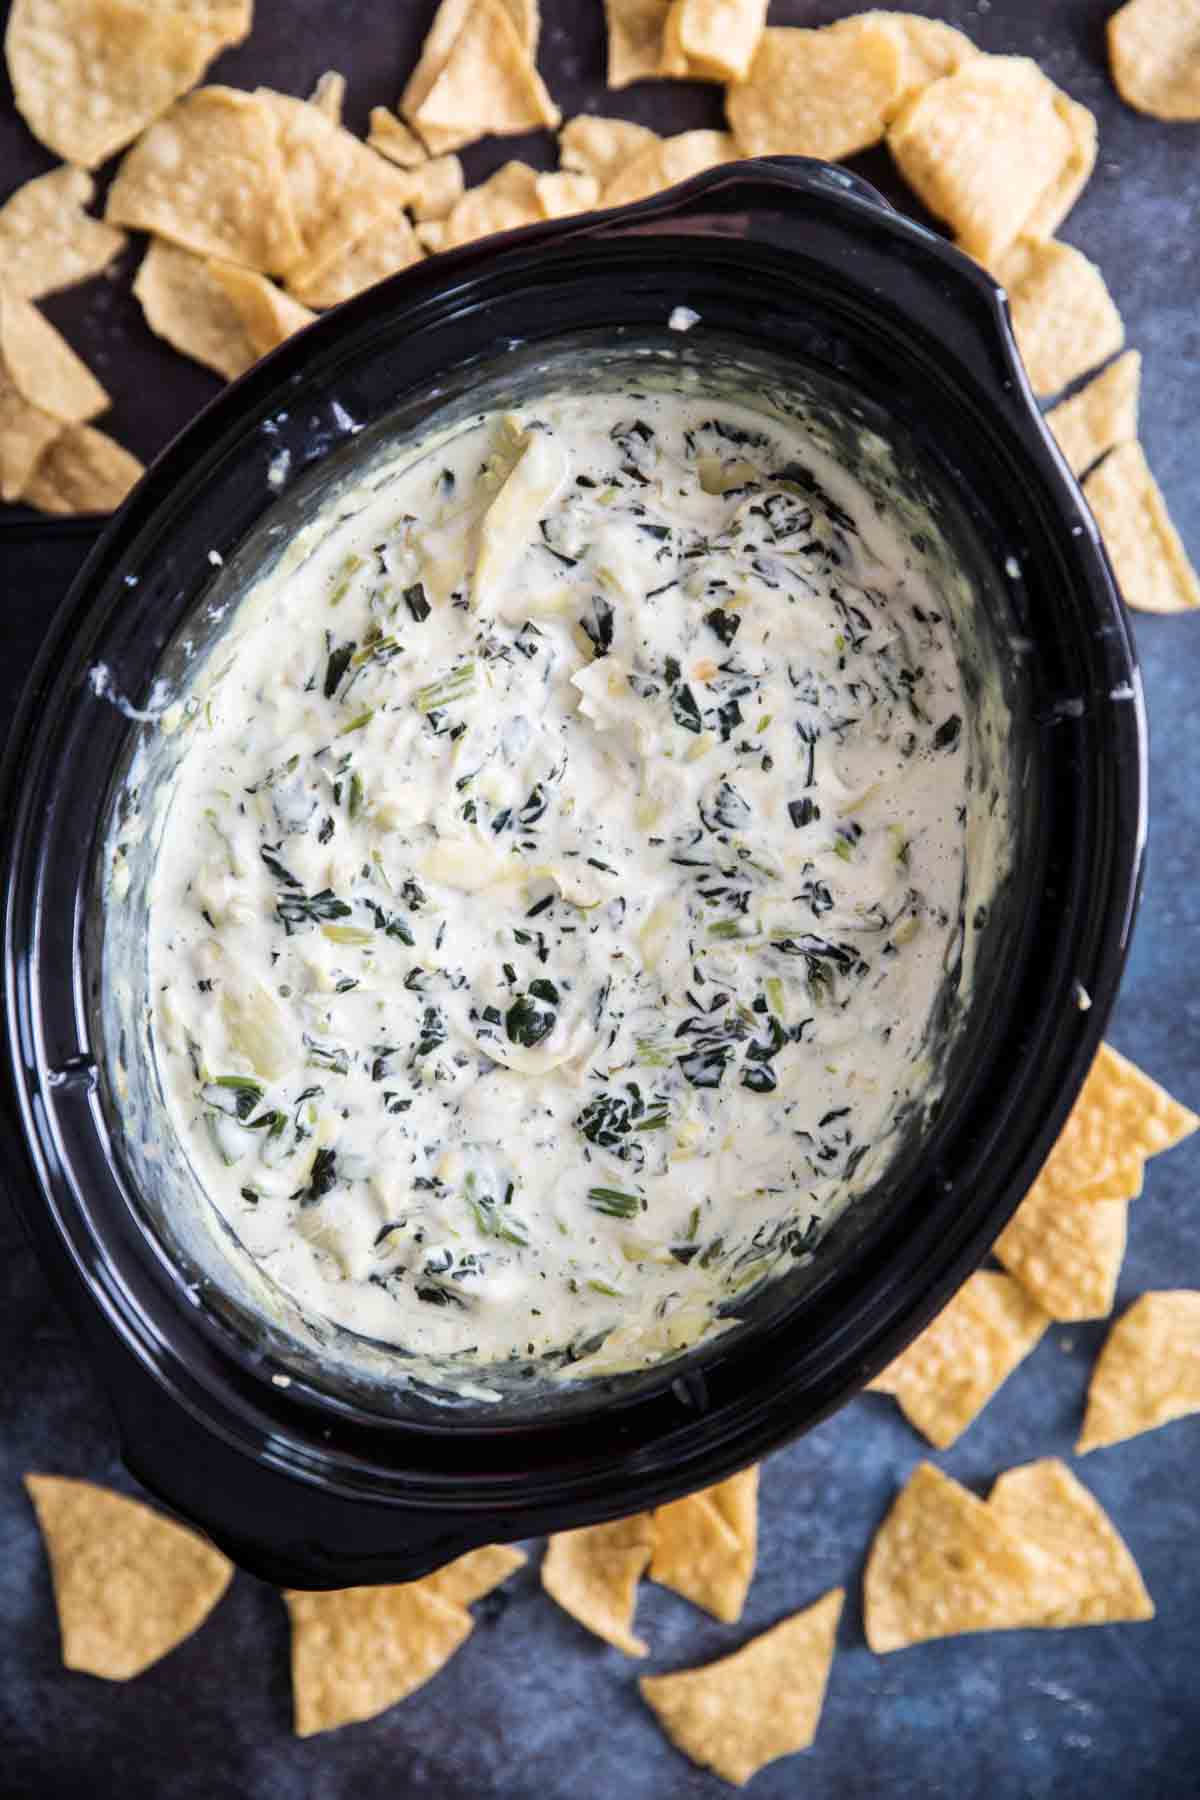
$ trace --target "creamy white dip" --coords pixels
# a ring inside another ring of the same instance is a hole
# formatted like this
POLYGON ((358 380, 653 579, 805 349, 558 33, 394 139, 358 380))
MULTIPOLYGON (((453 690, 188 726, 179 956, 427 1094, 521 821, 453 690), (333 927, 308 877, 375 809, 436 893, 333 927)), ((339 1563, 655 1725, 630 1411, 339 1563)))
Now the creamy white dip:
POLYGON ((930 1079, 930 1018, 962 946, 970 737, 954 624, 927 580, 921 548, 796 426, 714 399, 664 394, 551 399, 535 411, 492 415, 421 447, 248 597, 184 700, 179 761, 148 894, 153 1041, 170 1121, 203 1190, 262 1273, 311 1313, 424 1356, 492 1360, 560 1353, 649 1361, 700 1339, 728 1301, 810 1251, 825 1222, 881 1175, 930 1079))

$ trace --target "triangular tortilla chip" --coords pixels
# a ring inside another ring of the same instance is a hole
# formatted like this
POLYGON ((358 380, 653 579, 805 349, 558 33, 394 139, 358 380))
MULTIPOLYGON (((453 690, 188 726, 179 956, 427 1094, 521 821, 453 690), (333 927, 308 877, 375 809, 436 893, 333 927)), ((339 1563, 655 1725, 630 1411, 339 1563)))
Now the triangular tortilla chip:
POLYGON ((647 1645, 631 1633, 639 1581, 649 1562, 654 1544, 653 1516, 642 1514, 612 1522, 551 1535, 542 1564, 540 1580, 553 1599, 589 1630, 632 1657, 648 1655, 647 1645))
POLYGON ((125 157, 107 198, 107 219, 161 235, 200 255, 215 256, 269 273, 280 273, 298 261, 305 248, 292 213, 280 150, 277 114, 259 95, 212 85, 185 97, 151 127, 125 157))
POLYGON ((463 194, 465 190, 463 167, 458 156, 452 153, 427 160, 404 177, 406 191, 405 206, 418 221, 446 218, 463 194))
POLYGON ((868 1385, 873 1390, 894 1396, 912 1425, 940 1449, 950 1448, 1025 1356, 1038 1344, 1050 1318, 1010 1275, 977 1270, 914 1342, 868 1385))
POLYGON ((484 182, 466 192, 454 206, 444 222, 445 230, 440 247, 448 249, 486 235, 539 221, 543 216, 537 194, 537 171, 527 164, 514 160, 506 163, 484 182))
POLYGON ((604 191, 620 168, 659 140, 658 135, 647 127, 626 120, 582 114, 565 122, 559 136, 561 166, 565 169, 593 176, 604 191))
POLYGON ((104 514, 116 509, 144 472, 139 460, 104 433, 87 424, 63 428, 40 456, 20 498, 35 508, 51 514, 64 515, 104 514))
POLYGON ((742 1545, 707 1494, 697 1493, 654 1509, 655 1545, 648 1571, 650 1579, 675 1591, 718 1618, 730 1622, 738 1619, 745 1601, 745 1584, 737 1567, 742 1545))
POLYGON ((231 381, 255 363, 258 356, 241 316, 207 261, 165 240, 153 238, 132 285, 150 328, 183 354, 188 355, 231 381))
POLYGON ((1104 1317, 1111 1311, 1126 1245, 1128 1204, 1123 1200, 1100 1200, 1077 1204, 1068 1203, 1034 1186, 992 1248, 995 1256, 1053 1320, 1074 1322, 1104 1317))
POLYGON ((1115 87, 1129 106, 1160 120, 1200 121, 1200 7, 1195 0, 1129 0, 1109 17, 1107 27, 1110 66, 1115 87))
POLYGON ((1118 444, 1136 440, 1138 432, 1141 357, 1139 352, 1131 349, 1115 359, 1097 378, 1048 412, 1045 419, 1075 475, 1082 476, 1102 456, 1118 444))
POLYGON ((372 228, 364 238, 337 256, 312 279, 293 277, 289 285, 294 296, 307 307, 320 309, 334 306, 422 259, 423 252, 406 213, 398 212, 390 219, 372 228))
POLYGON ((420 1585, 448 1603, 465 1608, 498 1587, 527 1562, 525 1553, 512 1545, 488 1545, 466 1553, 423 1579, 420 1585))
POLYGON ((1082 489, 1097 521, 1125 603, 1135 609, 1158 613, 1175 613, 1200 607, 1200 581, 1171 519, 1166 504, 1138 442, 1118 446, 1087 478, 1082 489))
POLYGON ((400 166, 409 169, 416 168, 427 159, 427 151, 408 126, 385 107, 377 106, 371 110, 369 117, 369 133, 367 141, 370 148, 400 166))
POLYGON ((561 170, 538 175, 535 185, 536 194, 542 212, 547 219, 569 216, 595 208, 599 198, 599 187, 594 177, 566 170, 561 170))
POLYGON ((745 156, 794 154, 835 161, 878 143, 900 96, 904 66, 902 41, 890 28, 854 16, 836 25, 816 29, 770 28, 763 33, 746 81, 726 90, 726 115, 740 151, 745 156))
POLYGON ((767 0, 675 0, 664 24, 659 73, 663 75, 723 82, 745 81, 764 29, 768 7, 767 0))
POLYGON ((992 264, 992 273, 1007 290, 1014 334, 1032 386, 1039 396, 1057 392, 1123 347, 1125 327, 1098 267, 1072 246, 1022 235, 992 264))
POLYGON ((532 61, 502 0, 474 0, 442 68, 415 110, 403 104, 401 109, 434 155, 456 149, 485 135, 506 135, 559 125, 561 118, 532 61))
POLYGON ((291 1657, 295 1734, 302 1737, 374 1716, 400 1701, 430 1680, 469 1636, 474 1623, 466 1611, 416 1583, 325 1592, 284 1592, 291 1623, 291 1657))
POLYGON ((1200 1410, 1200 1291, 1167 1290, 1144 1293, 1111 1329, 1091 1376, 1084 1427, 1076 1449, 1079 1454, 1123 1441, 1200 1410))
POLYGON ((65 1666, 112 1680, 129 1680, 162 1658, 198 1628, 223 1594, 234 1572, 229 1561, 202 1537, 135 1500, 82 1481, 47 1475, 30 1475, 24 1478, 50 1558, 65 1666))
POLYGON ((607 29, 607 86, 615 89, 660 74, 664 28, 673 0, 604 0, 607 29))
POLYGON ((729 133, 699 129, 654 142, 621 167, 601 196, 601 206, 606 207, 632 203, 670 187, 708 169, 736 159, 738 153, 735 141, 729 133))
POLYGON ((1026 1542, 976 1496, 929 1463, 917 1467, 874 1537, 863 1578, 864 1627, 869 1647, 880 1654, 933 1638, 1016 1626, 1070 1597, 1047 1557, 1026 1542))
POLYGON ((950 224, 963 248, 989 266, 1023 230, 1048 237, 1086 180, 1090 167, 1080 121, 1070 102, 1029 58, 987 55, 970 58, 954 73, 930 84, 900 109, 889 128, 886 140, 900 171, 927 207, 950 224))
POLYGON ((64 429, 61 422, 40 408, 30 404, 18 390, 0 360, 0 499, 10 503, 21 498, 42 455, 64 429))
POLYGON ((25 400, 65 424, 82 424, 107 409, 110 396, 51 324, 30 302, 13 296, 0 285, 0 361, 13 385, 25 400))
POLYGON ((0 208, 0 268, 5 289, 12 294, 32 301, 91 278, 106 268, 126 245, 125 233, 89 215, 84 209, 93 196, 95 181, 81 170, 64 165, 30 181, 14 191, 0 208))
POLYGON ((1006 1471, 996 1479, 987 1503, 990 1510, 1050 1559, 1067 1594, 1026 1622, 1031 1625, 1058 1628, 1151 1619, 1155 1610, 1133 1557, 1098 1502, 1059 1458, 1048 1458, 1006 1471))
POLYGON ((955 72, 967 61, 980 53, 965 33, 942 21, 914 14, 881 10, 873 10, 859 16, 889 30, 897 37, 902 57, 900 88, 895 104, 897 110, 933 81, 955 72))
POLYGON ((780 1757, 806 1749, 813 1743, 821 1714, 844 1597, 843 1589, 834 1589, 809 1608, 782 1621, 729 1656, 697 1669, 639 1679, 639 1689, 669 1738, 687 1757, 735 1785, 744 1785, 761 1768, 780 1757))
POLYGON ((250 3, 170 7, 131 0, 13 0, 4 44, 16 103, 34 135, 68 162, 93 169, 129 142, 199 80, 206 67, 224 47, 240 42, 250 30, 250 3))
POLYGON ((279 150, 290 208, 303 249, 286 276, 291 287, 314 281, 324 269, 378 224, 384 223, 405 204, 405 178, 391 165, 309 103, 262 87, 257 93, 277 121, 279 150))
POLYGON ((257 356, 263 356, 314 320, 315 314, 261 275, 234 264, 211 259, 207 267, 234 307, 257 356))

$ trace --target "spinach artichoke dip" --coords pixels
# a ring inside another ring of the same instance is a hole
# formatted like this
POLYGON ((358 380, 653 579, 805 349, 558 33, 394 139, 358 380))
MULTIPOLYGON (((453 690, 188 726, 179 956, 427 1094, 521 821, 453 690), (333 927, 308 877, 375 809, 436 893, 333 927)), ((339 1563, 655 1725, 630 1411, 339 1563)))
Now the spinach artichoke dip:
POLYGON ((202 1190, 259 1271, 307 1312, 420 1358, 647 1363, 694 1343, 736 1311, 736 1298, 808 1253, 828 1220, 878 1178, 930 1082, 928 1042, 941 991, 962 957, 971 749, 956 627, 925 573, 920 543, 792 423, 694 393, 559 395, 518 413, 493 411, 415 446, 251 590, 176 711, 177 764, 148 892, 152 1042, 170 1123, 202 1190))

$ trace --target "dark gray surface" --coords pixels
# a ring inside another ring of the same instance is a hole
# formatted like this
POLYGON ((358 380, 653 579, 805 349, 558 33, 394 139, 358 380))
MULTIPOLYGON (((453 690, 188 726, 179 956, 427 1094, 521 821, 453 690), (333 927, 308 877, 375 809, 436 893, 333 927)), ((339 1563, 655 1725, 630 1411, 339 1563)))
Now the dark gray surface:
MULTIPOLYGON (((431 1686, 379 1720, 303 1744, 290 1738, 286 1620, 275 1593, 241 1575, 204 1631, 137 1682, 119 1687, 60 1670, 48 1571, 19 1479, 31 1467, 125 1485, 106 1404, 4 1201, 0 1201, 0 1795, 395 1800, 411 1795, 512 1800, 647 1800, 728 1792, 668 1748, 636 1696, 634 1664, 592 1639, 540 1595, 532 1568, 431 1686)), ((1200 1572, 1200 1418, 1091 1456, 1076 1466, 1129 1539, 1159 1609, 1153 1624, 948 1640, 877 1659, 863 1645, 857 1591, 867 1544, 895 1491, 924 1451, 889 1402, 869 1396, 766 1463, 759 1572, 742 1623, 723 1628, 665 1591, 644 1587, 638 1621, 659 1671, 703 1662, 842 1582, 849 1596, 817 1747, 758 1776, 752 1791, 761 1797, 986 1796, 987 1800, 1200 1795, 1200 1572)), ((984 49, 1034 54, 1102 123, 1099 169, 1062 233, 1100 262, 1145 362, 1143 438, 1180 528, 1200 555, 1200 127, 1160 126, 1121 107, 1107 81, 1103 51, 1104 0, 919 7, 963 25, 984 49)), ((1152 821, 1147 896, 1111 1038, 1194 1105, 1200 1104, 1200 853, 1193 693, 1200 673, 1200 620, 1136 619, 1152 724, 1152 821)), ((217 77, 302 91, 331 63, 350 75, 350 123, 395 97, 432 9, 431 0, 260 0, 253 41, 216 65, 217 77)), ((152 340, 123 286, 103 280, 48 306, 115 393, 114 431, 147 455, 216 387, 152 340)), ((1054 1329, 942 1466, 981 1489, 1000 1468, 1043 1454, 1069 1455, 1103 1325, 1054 1329)), ((606 109, 674 130, 719 120, 715 90, 649 84, 603 100, 599 0, 546 0, 543 66, 565 111, 606 109)), ((1153 1165, 1133 1218, 1119 1306, 1149 1286, 1200 1285, 1193 1203, 1200 1154, 1194 1144, 1153 1165)), ((5 607, 0 696, 7 716, 47 616, 82 554, 84 540, 67 534, 17 541, 0 527, 0 573, 5 607)), ((0 193, 49 164, 0 95, 0 193)), ((772 22, 823 23, 849 8, 774 0, 772 22)), ((470 158, 475 177, 512 155, 550 149, 545 139, 484 146, 470 158)), ((856 165, 900 198, 881 153, 856 165)))

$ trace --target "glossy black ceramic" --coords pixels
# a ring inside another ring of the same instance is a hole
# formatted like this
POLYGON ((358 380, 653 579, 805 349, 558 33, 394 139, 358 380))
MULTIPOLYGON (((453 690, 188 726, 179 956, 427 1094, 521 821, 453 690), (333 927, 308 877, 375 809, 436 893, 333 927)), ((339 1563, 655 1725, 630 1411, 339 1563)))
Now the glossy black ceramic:
POLYGON ((1041 421, 1018 361, 1001 292, 983 272, 840 170, 793 160, 732 165, 632 208, 539 226, 432 259, 338 309, 236 382, 162 455, 102 537, 57 617, 15 725, 3 777, 8 1152, 23 1216, 111 1392, 130 1469, 252 1571, 292 1585, 333 1586, 407 1578, 474 1544, 617 1516, 720 1478, 829 1414, 914 1335, 983 1256, 1039 1166, 1082 1081, 1116 992, 1135 911, 1145 827, 1144 718, 1130 638, 1091 517, 1041 421), (1017 865, 982 943, 978 991, 939 1114, 925 1141, 831 1230, 817 1257, 716 1344, 647 1373, 492 1407, 453 1406, 328 1378, 319 1360, 256 1331, 172 1246, 131 1182, 117 1103, 102 1082, 95 1024, 99 958, 94 879, 97 842, 135 726, 97 692, 89 671, 103 661, 117 690, 143 705, 162 657, 212 578, 211 549, 228 562, 272 507, 283 522, 360 435, 414 424, 506 363, 516 372, 568 345, 661 343, 675 305, 702 315, 686 354, 723 344, 829 398, 852 401, 921 464, 950 538, 1017 651, 1013 756, 1022 773, 1017 865), (265 478, 286 467, 282 496, 265 478))

